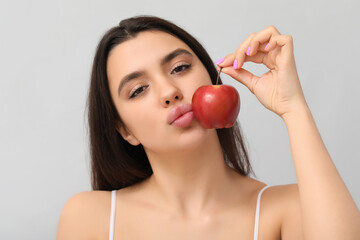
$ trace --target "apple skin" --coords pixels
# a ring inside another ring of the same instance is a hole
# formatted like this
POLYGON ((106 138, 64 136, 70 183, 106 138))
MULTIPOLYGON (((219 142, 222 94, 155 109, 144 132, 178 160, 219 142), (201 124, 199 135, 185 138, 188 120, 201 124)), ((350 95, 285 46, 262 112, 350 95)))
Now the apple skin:
POLYGON ((192 109, 195 117, 203 128, 210 129, 214 128, 218 129, 225 128, 229 128, 233 126, 236 121, 240 108, 240 102, 239 95, 237 91, 234 87, 227 85, 206 85, 198 88, 195 92, 192 98, 192 109))

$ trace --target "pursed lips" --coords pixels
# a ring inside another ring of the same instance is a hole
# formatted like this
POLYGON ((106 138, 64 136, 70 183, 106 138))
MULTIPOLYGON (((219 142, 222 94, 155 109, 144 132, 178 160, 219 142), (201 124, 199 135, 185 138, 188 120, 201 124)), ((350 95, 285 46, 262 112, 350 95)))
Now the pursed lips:
POLYGON ((190 111, 192 111, 192 105, 190 104, 182 103, 174 107, 169 111, 167 119, 168 124, 172 124, 176 119, 180 117, 186 113, 190 111))

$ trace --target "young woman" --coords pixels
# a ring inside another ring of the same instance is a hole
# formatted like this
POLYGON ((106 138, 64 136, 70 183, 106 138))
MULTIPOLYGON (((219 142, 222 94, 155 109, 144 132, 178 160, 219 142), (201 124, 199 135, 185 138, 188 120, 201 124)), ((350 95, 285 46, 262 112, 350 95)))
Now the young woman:
POLYGON ((264 240, 287 239, 328 239, 359 239, 360 213, 335 167, 322 141, 303 94, 295 64, 291 36, 281 35, 274 26, 252 34, 233 52, 217 62, 218 68, 223 67, 222 71, 246 86, 266 108, 278 115, 285 123, 288 131, 298 184, 278 186, 269 186, 250 177, 252 170, 238 124, 226 129, 204 129, 190 113, 188 119, 181 118, 178 125, 173 122, 180 112, 191 112, 191 102, 193 94, 200 86, 214 84, 217 76, 217 70, 209 56, 199 42, 181 28, 165 20, 149 16, 140 16, 124 20, 105 34, 98 45, 93 65, 88 103, 89 109, 90 143, 92 162, 92 179, 93 191, 79 193, 70 198, 64 206, 59 222, 57 239, 116 239, 120 240, 135 239, 259 239, 264 240), (268 66, 269 71, 259 78, 241 67, 247 60, 268 66))

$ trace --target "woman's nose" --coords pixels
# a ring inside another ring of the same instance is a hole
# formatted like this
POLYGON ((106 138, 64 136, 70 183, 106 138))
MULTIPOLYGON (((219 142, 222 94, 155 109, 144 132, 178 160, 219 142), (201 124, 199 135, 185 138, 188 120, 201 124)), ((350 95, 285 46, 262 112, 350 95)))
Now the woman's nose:
POLYGON ((175 104, 178 101, 183 99, 183 95, 179 88, 176 87, 176 86, 169 84, 167 86, 162 89, 161 96, 161 103, 164 107, 168 107, 175 104))

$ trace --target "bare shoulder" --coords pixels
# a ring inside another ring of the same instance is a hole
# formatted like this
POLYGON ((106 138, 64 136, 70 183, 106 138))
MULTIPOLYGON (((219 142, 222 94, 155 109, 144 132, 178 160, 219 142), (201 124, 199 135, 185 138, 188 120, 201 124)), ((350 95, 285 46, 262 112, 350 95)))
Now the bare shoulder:
POLYGON ((268 201, 272 201, 281 202, 281 204, 289 204, 293 203, 293 200, 295 200, 299 197, 298 190, 298 185, 296 184, 287 184, 285 185, 274 185, 269 188, 265 191, 264 192, 264 196, 266 193, 266 199, 267 197, 268 201))
MULTIPOLYGON (((269 188, 265 189, 261 197, 261 205, 268 205, 270 209, 275 209, 277 213, 282 211, 286 212, 288 209, 286 208, 292 208, 299 204, 299 199, 298 184, 287 184, 285 185, 270 185, 269 188)), ((268 185, 255 179, 251 178, 247 178, 244 182, 245 187, 241 187, 243 188, 248 187, 251 194, 251 199, 256 198, 262 189, 268 185)))
POLYGON ((77 239, 79 240, 84 239, 98 239, 106 234, 103 231, 108 228, 110 215, 111 191, 84 191, 86 192, 81 192, 74 195, 69 198, 64 205, 59 220, 56 240, 68 239, 66 240, 77 239))
POLYGON ((302 239, 302 233, 301 214, 300 201, 298 185, 296 184, 289 184, 285 185, 281 185, 273 186, 265 190, 263 194, 261 206, 265 205, 264 208, 274 212, 280 214, 281 235, 281 239, 287 239, 298 240, 302 239), (267 204, 270 207, 266 207, 267 204))

